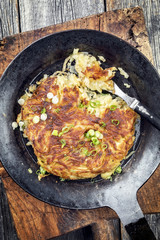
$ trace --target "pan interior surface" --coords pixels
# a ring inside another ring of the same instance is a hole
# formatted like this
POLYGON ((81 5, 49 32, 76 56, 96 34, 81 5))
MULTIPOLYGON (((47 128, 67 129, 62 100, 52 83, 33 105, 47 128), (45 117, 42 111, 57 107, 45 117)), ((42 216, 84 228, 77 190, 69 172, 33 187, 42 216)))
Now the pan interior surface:
MULTIPOLYGON (((0 142, 2 163, 10 175, 23 189, 42 201, 62 207, 84 209, 93 208, 110 205, 109 194, 107 198, 107 193, 114 193, 114 189, 118 184, 122 186, 129 184, 136 179, 136 185, 137 189, 142 185, 153 172, 158 164, 157 155, 159 152, 159 147, 160 137, 157 130, 143 119, 136 124, 136 139, 133 148, 130 150, 135 152, 130 158, 122 162, 123 171, 122 174, 114 176, 113 181, 103 180, 99 177, 93 180, 89 179, 85 180, 67 181, 61 182, 57 176, 49 176, 39 182, 36 173, 38 166, 36 163, 36 158, 31 147, 26 147, 26 142, 19 130, 12 131, 11 123, 15 120, 20 110, 17 101, 31 83, 33 83, 42 78, 44 74, 50 75, 57 70, 61 70, 64 59, 72 52, 74 48, 78 48, 82 51, 91 53, 95 56, 101 55, 105 57, 108 66, 114 66, 123 68, 129 75, 129 82, 132 87, 129 89, 124 89, 126 93, 138 98, 155 112, 160 115, 157 111, 160 87, 159 78, 155 70, 147 60, 136 50, 125 42, 111 35, 104 33, 91 30, 72 30, 74 31, 63 32, 48 36, 34 43, 17 56, 17 58, 12 62, 3 75, 0 83, 1 89, 0 98, 2 102, 2 112, 7 116, 5 119, 1 118, 0 126, 1 134, 0 142), (143 166, 145 173, 142 178, 140 170, 143 166), (28 171, 30 167, 34 173, 30 174, 28 171), (134 170, 137 170, 137 176, 132 174, 134 170), (148 164, 148 153, 150 161, 148 164)), ((124 79, 117 77, 118 81, 123 82, 124 79)))

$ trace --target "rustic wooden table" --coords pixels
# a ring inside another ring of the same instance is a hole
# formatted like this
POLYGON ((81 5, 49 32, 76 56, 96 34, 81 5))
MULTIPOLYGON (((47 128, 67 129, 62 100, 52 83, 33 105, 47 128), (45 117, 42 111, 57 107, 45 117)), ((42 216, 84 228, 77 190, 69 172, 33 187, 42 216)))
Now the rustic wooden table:
MULTIPOLYGON (((110 10, 133 7, 138 5, 142 7, 144 13, 146 25, 148 32, 155 66, 160 74, 160 1, 158 0, 86 0, 68 0, 64 1, 60 0, 40 0, 36 1, 28 0, 0 0, 0 40, 7 36, 22 32, 28 31, 55 24, 60 23, 90 15, 104 12, 110 10)), ((18 239, 7 202, 7 199, 3 184, 0 179, 0 240, 14 240, 18 239)), ((127 240, 128 238, 124 230, 123 234, 117 231, 119 236, 116 238, 113 234, 113 226, 118 229, 119 227, 119 220, 110 220, 108 223, 108 232, 105 239, 111 240, 115 239, 119 239, 127 240)), ((147 214, 146 217, 157 238, 160 239, 160 214, 147 214)), ((72 233, 64 237, 59 237, 56 239, 83 239, 91 239, 91 229, 89 228, 86 230, 80 230, 76 233, 72 233)), ((4 43, 0 41, 0 49, 2 44, 4 43)))

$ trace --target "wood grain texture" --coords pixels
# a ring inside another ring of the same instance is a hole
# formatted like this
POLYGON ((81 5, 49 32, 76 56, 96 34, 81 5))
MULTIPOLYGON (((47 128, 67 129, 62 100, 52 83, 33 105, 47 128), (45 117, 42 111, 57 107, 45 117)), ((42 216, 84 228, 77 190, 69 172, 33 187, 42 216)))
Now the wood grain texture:
POLYGON ((92 227, 93 236, 93 240, 119 240, 120 233, 119 224, 119 220, 108 220, 104 219, 100 221, 97 221, 99 222, 93 224, 92 227))
POLYGON ((149 36, 149 38, 153 54, 154 64, 160 75, 160 1, 158 0, 122 0, 124 1, 118 0, 106 0, 106 9, 108 10, 112 10, 126 8, 137 6, 137 5, 142 7, 144 13, 145 21, 147 29, 149 36))
POLYGON ((32 0, 19 0, 20 12, 20 16, 21 28, 22 32, 35 29, 40 28, 54 24, 61 23, 75 19, 84 17, 88 15, 100 13, 104 11, 104 1, 102 0, 68 0, 47 0, 49 1, 43 0, 37 0, 36 3, 32 0))
POLYGON ((149 44, 147 31, 145 25, 144 15, 142 13, 142 9, 137 7, 137 8, 126 9, 120 10, 110 11, 100 16, 100 28, 101 30, 112 34, 125 40, 136 48, 143 53, 144 53, 147 58, 152 62, 153 62, 152 58, 152 54, 150 44, 149 44))
POLYGON ((6 36, 11 35, 18 33, 19 33, 20 28, 19 21, 18 4, 18 0, 1 0, 0 3, 0 39, 1 39, 6 36))
MULTIPOLYGON (((114 218, 118 216, 112 210, 105 208, 88 211, 80 211, 66 210, 52 207, 32 198, 31 196, 26 194, 23 190, 19 191, 19 187, 8 177, 4 169, 0 167, 0 176, 2 173, 9 202, 19 236, 22 239, 47 239, 95 222, 101 227, 99 230, 106 240, 106 235, 102 234, 106 232, 108 239, 112 240, 115 233, 113 229, 113 223, 111 219, 109 223, 106 219, 114 218)), ((116 22, 120 13, 123 21, 127 26, 126 30, 124 25, 118 33, 125 30, 125 35, 132 44, 139 48, 142 46, 144 41, 147 41, 147 35, 144 27, 143 29, 144 35, 137 31, 144 26, 143 16, 140 16, 142 22, 133 24, 135 20, 127 15, 123 12, 118 12, 113 14, 110 13, 106 14, 107 21, 106 22, 104 15, 94 16, 76 21, 65 23, 55 26, 41 29, 37 31, 22 34, 7 38, 0 42, 0 59, 2 68, 0 70, 0 75, 8 64, 14 57, 17 53, 33 41, 47 34, 65 29, 80 28, 87 28, 107 31, 111 31, 111 28, 107 28, 107 22, 110 18, 114 18, 116 22), (140 45, 141 37, 144 37, 140 45), (128 25, 132 23, 132 28, 128 25), (129 34, 132 30, 133 34, 129 34)), ((59 21, 61 12, 63 12, 61 22, 81 16, 85 15, 93 14, 95 9, 101 9, 100 5, 96 6, 94 4, 100 3, 95 1, 91 2, 92 1, 67 1, 61 4, 60 1, 56 1, 56 6, 54 14, 58 15, 54 19, 55 23, 59 21), (76 5, 78 8, 73 11, 76 5), (89 4, 89 9, 87 9, 87 4, 89 4), (89 12, 91 7, 93 11, 89 12)), ((159 183, 155 188, 155 180, 158 184, 160 173, 159 168, 153 176, 153 180, 149 180, 138 193, 138 200, 144 212, 156 212, 160 210, 160 199, 159 197, 160 187, 159 183)), ((36 1, 36 4, 32 2, 32 6, 34 5, 34 17, 31 24, 37 28, 35 22, 41 21, 42 24, 46 21, 45 26, 54 23, 52 22, 48 23, 49 19, 53 22, 52 13, 47 21, 47 16, 41 11, 43 22, 40 14, 37 18, 36 14, 37 8, 42 5, 42 1, 36 1)), ((159 221, 155 215, 148 215, 148 221, 152 218, 153 226, 158 235, 158 232, 156 225, 159 221)), ((149 46, 146 42, 146 49, 141 50, 150 58, 151 56, 149 46)), ((20 1, 21 12, 21 23, 24 6, 22 1, 20 1)), ((28 15, 28 21, 25 22, 26 25, 31 22, 28 15)), ((93 225, 93 230, 98 229, 96 225, 93 225)), ((52 9, 52 4, 48 6, 52 9)), ((116 32, 116 28, 112 28, 116 32)), ((111 0, 110 4, 114 2, 111 0)), ((54 0, 50 3, 53 4, 54 0)), ((25 2, 31 2, 27 0, 25 2)), ((47 5, 44 4, 43 7, 47 5)), ((49 9, 50 12, 53 11, 49 9)), ((115 225, 117 226, 118 222, 115 225)))
POLYGON ((23 33, 9 37, 7 37, 0 41, 0 63, 1 61, 0 75, 2 74, 8 65, 14 58, 17 54, 34 41, 37 40, 42 37, 53 33, 65 30, 78 29, 82 29, 80 28, 87 29, 92 29, 99 30, 99 16, 97 15, 77 20, 75 20, 55 25, 49 27, 23 33))

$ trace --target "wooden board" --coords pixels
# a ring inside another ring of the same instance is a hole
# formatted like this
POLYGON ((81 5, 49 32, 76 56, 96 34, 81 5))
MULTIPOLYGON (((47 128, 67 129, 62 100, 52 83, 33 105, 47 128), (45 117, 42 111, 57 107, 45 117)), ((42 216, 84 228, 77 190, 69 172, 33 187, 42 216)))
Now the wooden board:
POLYGON ((144 13, 147 30, 149 34, 149 38, 153 54, 154 61, 156 69, 160 72, 160 23, 160 1, 156 0, 152 1, 148 0, 104 0, 67 0, 63 1, 59 0, 42 0, 36 1, 28 0, 22 1, 24 0, 0 0, 0 39, 9 35, 39 28, 55 24, 64 22, 83 17, 93 14, 98 14, 104 11, 108 11, 138 6, 142 7, 144 13))
POLYGON ((153 54, 154 62, 154 64, 160 75, 160 1, 158 0, 151 1, 149 0, 126 0, 105 0, 107 12, 108 11, 118 9, 127 8, 135 6, 140 6, 142 7, 145 18, 145 21, 149 37, 149 39, 151 46, 153 54))
MULTIPOLYGON (((83 210, 83 211, 63 209, 51 206, 40 201, 34 198, 25 192, 18 186, 11 179, 0 165, 0 173, 7 193, 9 204, 16 228, 19 238, 24 240, 41 239, 48 239, 78 228, 91 224, 93 224, 97 237, 94 239, 98 240, 98 234, 105 237, 100 239, 106 239, 106 231, 109 226, 105 219, 117 218, 116 212, 106 207, 94 210, 83 210)), ((99 30, 114 34, 122 38, 130 43, 141 51, 152 61, 152 56, 145 25, 142 9, 137 7, 138 8, 119 10, 105 13, 71 21, 62 24, 54 25, 49 27, 27 32, 9 37, 6 38, 0 41, 0 60, 1 64, 0 75, 3 72, 11 60, 22 50, 29 44, 43 36, 56 32, 64 30, 86 28, 99 30)), ((160 167, 144 186, 138 191, 138 200, 144 213, 153 213, 160 212, 160 182, 159 184, 160 172, 160 167)))

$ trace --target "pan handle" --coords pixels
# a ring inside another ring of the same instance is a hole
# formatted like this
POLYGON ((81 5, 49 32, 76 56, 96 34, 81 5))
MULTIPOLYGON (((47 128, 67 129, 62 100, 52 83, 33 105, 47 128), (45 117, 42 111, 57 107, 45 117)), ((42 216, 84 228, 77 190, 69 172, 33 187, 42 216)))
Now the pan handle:
POLYGON ((130 199, 129 195, 124 201, 121 201, 116 204, 112 205, 112 208, 116 211, 122 222, 125 227, 125 228, 131 239, 132 240, 156 240, 156 238, 154 234, 150 228, 148 223, 145 218, 141 209, 138 203, 136 196, 133 196, 131 193, 132 197, 130 199))

